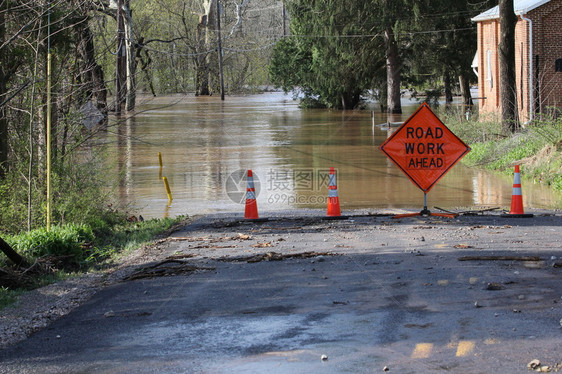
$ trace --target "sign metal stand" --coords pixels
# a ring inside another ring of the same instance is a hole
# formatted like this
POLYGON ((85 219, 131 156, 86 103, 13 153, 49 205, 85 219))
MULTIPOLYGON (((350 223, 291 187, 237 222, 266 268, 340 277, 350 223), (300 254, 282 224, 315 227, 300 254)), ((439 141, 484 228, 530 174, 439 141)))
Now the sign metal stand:
POLYGON ((428 193, 424 192, 424 208, 418 213, 411 213, 395 215, 395 216, 391 218, 395 219, 404 218, 418 216, 436 216, 450 218, 454 218, 458 216, 458 214, 456 213, 434 213, 429 210, 427 206, 427 194, 428 193))
POLYGON ((433 112, 425 102, 380 146, 381 151, 419 188, 424 192, 424 209, 418 213, 400 214, 393 218, 401 218, 415 216, 436 216, 452 218, 459 215, 454 213, 431 213, 427 207, 427 194, 431 189, 470 149, 465 143, 447 128, 433 112))

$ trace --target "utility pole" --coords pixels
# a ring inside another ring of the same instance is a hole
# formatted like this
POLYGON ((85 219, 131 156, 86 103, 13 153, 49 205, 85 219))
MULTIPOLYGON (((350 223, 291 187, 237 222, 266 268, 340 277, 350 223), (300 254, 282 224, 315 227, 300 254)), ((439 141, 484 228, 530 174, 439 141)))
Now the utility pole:
POLYGON ((223 63, 221 35, 220 12, 221 9, 220 0, 217 0, 217 20, 218 42, 218 47, 219 69, 220 88, 221 92, 221 100, 223 101, 225 100, 224 89, 223 63))
POLYGON ((116 115, 120 115, 123 101, 125 78, 125 58, 124 54, 125 50, 123 8, 123 0, 118 0, 117 9, 117 47, 116 70, 116 86, 115 88, 116 92, 115 111, 116 115))
POLYGON ((51 17, 50 0, 48 4, 49 8, 48 12, 47 41, 47 83, 46 92, 47 96, 46 133, 46 149, 47 147, 46 161, 46 230, 50 232, 52 213, 52 209, 51 204, 52 200, 51 187, 51 153, 52 141, 51 137, 52 125, 51 120, 52 114, 51 91, 51 66, 52 60, 50 40, 50 27, 51 17))

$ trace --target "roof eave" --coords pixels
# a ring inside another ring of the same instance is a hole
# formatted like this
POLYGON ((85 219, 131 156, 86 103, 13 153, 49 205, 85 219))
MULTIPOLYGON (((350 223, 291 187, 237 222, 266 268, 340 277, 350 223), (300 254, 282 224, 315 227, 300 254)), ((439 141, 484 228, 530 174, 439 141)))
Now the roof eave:
MULTIPOLYGON (((487 11, 480 14, 475 17, 471 18, 471 21, 475 22, 479 22, 498 19, 499 17, 499 6, 497 6, 492 8, 487 11)), ((524 15, 533 10, 551 1, 552 0, 540 0, 529 6, 523 9, 515 9, 515 14, 518 16, 524 15)))

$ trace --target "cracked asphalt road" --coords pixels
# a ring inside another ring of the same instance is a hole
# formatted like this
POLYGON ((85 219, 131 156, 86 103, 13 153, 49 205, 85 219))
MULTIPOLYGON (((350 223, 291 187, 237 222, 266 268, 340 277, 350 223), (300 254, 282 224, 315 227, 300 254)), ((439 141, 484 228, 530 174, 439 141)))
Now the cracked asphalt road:
POLYGON ((261 223, 241 222, 225 216, 202 217, 150 248, 157 260, 136 269, 137 279, 119 282, 98 292, 89 301, 19 344, 0 350, 0 373, 368 373, 386 370, 398 373, 485 373, 492 372, 527 373, 527 363, 536 358, 553 371, 562 369, 562 267, 561 216, 551 212, 528 219, 502 218, 497 215, 461 216, 456 219, 420 217, 395 220, 385 215, 353 216, 346 220, 324 220, 308 216, 280 216, 261 223), (522 261, 524 256, 539 256, 539 261, 522 261), (161 269, 155 275, 146 269, 161 269), (471 261, 458 260, 471 255, 471 261))

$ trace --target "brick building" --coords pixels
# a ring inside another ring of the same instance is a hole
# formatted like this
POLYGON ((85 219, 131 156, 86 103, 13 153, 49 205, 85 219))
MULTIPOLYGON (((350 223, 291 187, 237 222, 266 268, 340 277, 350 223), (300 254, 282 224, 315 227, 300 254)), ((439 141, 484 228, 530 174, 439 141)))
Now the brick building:
MULTIPOLYGON (((562 0, 514 0, 514 7, 515 13, 518 17, 515 46, 516 54, 516 89, 520 120, 524 123, 534 118, 536 113, 548 113, 552 107, 562 108, 562 0)), ((497 6, 471 19, 477 23, 478 41, 478 48, 473 66, 477 67, 479 94, 479 110, 481 115, 500 115, 498 46, 500 41, 499 9, 497 6)))

